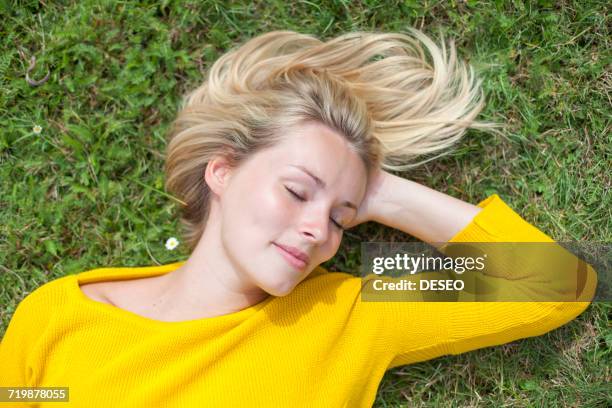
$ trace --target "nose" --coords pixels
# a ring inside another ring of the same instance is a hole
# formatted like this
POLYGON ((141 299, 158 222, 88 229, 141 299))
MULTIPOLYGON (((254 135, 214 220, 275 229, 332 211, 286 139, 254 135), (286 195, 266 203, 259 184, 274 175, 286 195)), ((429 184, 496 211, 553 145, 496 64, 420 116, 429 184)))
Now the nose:
POLYGON ((303 218, 301 225, 301 233, 313 244, 320 244, 324 242, 328 239, 329 229, 329 216, 324 209, 319 211, 313 209, 313 210, 307 212, 303 218))

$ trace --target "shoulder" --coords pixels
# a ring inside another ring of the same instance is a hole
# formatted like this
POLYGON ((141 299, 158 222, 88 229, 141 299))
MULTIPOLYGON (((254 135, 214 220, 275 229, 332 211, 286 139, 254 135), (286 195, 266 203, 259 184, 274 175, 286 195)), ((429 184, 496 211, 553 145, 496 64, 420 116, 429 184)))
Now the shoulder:
POLYGON ((380 333, 390 326, 388 308, 389 302, 371 301, 364 301, 361 296, 363 287, 366 282, 366 278, 343 272, 329 271, 319 266, 316 274, 306 279, 297 286, 292 294, 284 301, 286 307, 292 307, 305 314, 315 316, 319 328, 323 321, 342 322, 343 327, 351 328, 352 334, 356 336, 363 335, 369 336, 373 333, 380 333))
POLYGON ((27 311, 35 310, 38 312, 47 314, 53 309, 64 302, 66 298, 65 293, 71 277, 70 275, 52 280, 41 285, 25 296, 19 303, 16 310, 27 311))
POLYGON ((40 286, 25 296, 22 300, 18 302, 9 322, 7 330, 11 328, 15 332, 20 333, 20 337, 24 343, 29 335, 40 336, 52 323, 54 316, 57 315, 57 311, 64 307, 67 301, 66 290, 70 277, 66 276, 48 282, 40 286))
POLYGON ((306 297, 321 300, 327 303, 339 305, 338 304, 343 302, 350 304, 354 304, 354 299, 360 295, 362 284, 362 278, 353 275, 345 272, 330 271, 318 265, 305 280, 296 287, 297 293, 306 297))

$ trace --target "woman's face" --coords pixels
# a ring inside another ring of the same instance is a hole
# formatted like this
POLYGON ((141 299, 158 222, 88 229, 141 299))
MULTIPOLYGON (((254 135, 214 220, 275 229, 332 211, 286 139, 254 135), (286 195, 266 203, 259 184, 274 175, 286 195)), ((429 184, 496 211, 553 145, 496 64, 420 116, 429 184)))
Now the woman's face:
POLYGON ((256 153, 236 169, 230 170, 228 180, 219 197, 221 224, 221 240, 228 257, 235 267, 253 283, 268 293, 277 296, 285 296, 317 266, 333 257, 339 248, 343 232, 335 223, 345 227, 356 214, 356 210, 364 197, 367 179, 366 168, 358 155, 352 151, 343 137, 326 126, 316 122, 309 122, 288 130, 281 143, 256 153), (282 248, 283 246, 295 248, 310 258, 305 262, 301 262, 282 248), (319 183, 312 176, 319 178, 319 183))

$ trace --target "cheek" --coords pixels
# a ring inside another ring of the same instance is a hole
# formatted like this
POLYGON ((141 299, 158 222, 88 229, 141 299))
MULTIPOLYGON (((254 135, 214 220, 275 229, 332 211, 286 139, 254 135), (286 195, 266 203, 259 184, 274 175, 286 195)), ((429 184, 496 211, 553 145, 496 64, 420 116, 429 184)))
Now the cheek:
POLYGON ((255 228, 273 235, 269 239, 274 239, 276 234, 280 233, 287 220, 290 219, 288 209, 283 199, 273 188, 269 188, 258 193, 258 201, 253 208, 254 209, 251 213, 253 217, 252 221, 255 228))
POLYGON ((334 257, 338 251, 341 242, 341 238, 339 235, 335 235, 332 237, 330 237, 330 239, 327 244, 326 243, 324 254, 325 252, 325 259, 321 262, 325 262, 330 259, 334 257))
POLYGON ((269 239, 271 240, 275 238, 274 234, 280 234, 287 225, 295 216, 296 206, 290 201, 290 197, 286 197, 278 187, 274 186, 265 187, 257 186, 252 186, 237 192, 232 199, 232 208, 226 215, 227 220, 232 226, 240 229, 239 234, 253 235, 249 232, 258 233, 264 232, 272 235, 269 239))

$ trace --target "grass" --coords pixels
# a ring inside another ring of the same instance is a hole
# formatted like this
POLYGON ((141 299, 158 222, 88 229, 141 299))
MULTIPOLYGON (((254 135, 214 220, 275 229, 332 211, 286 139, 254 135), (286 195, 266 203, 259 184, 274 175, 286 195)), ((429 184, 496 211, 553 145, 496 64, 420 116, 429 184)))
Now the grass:
MULTIPOLYGON (((174 202, 163 190, 163 156, 166 130, 175 113, 182 93, 200 84, 205 69, 233 44, 273 29, 288 29, 315 34, 324 39, 352 30, 400 31, 411 24, 434 36, 438 27, 455 40, 460 54, 478 69, 488 100, 482 118, 509 124, 505 138, 471 131, 449 155, 402 175, 474 204, 496 192, 526 219, 559 241, 610 241, 612 237, 610 186, 610 21, 604 1, 477 2, 473 1, 262 2, 166 1, 157 2, 61 1, 1 1, 0 104, 0 300, 0 335, 4 332, 17 304, 31 291, 50 280, 100 266, 139 266, 175 262, 189 255, 182 246, 171 252, 163 246, 167 238, 179 235, 174 202), (32 55, 37 64, 29 74, 35 81, 50 73, 48 81, 35 88, 24 79, 32 55), (32 132, 35 125, 43 127, 40 135, 32 132)), ((450 407, 497 406, 603 407, 612 404, 610 351, 612 336, 608 320, 610 303, 596 302, 572 322, 543 336, 388 370, 380 386, 374 407, 450 407)), ((365 240, 415 240, 385 226, 367 223, 347 232, 338 256, 322 266, 335 270, 355 271, 359 263, 359 243, 365 240)))

